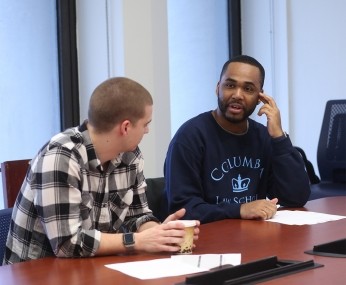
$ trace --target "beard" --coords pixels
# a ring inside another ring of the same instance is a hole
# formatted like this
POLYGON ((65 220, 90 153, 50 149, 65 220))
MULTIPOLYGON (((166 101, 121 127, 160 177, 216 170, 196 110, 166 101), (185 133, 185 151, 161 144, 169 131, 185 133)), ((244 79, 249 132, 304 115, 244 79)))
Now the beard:
POLYGON ((239 105, 239 102, 235 100, 233 100, 229 102, 225 102, 220 99, 220 95, 218 93, 218 106, 224 118, 228 121, 232 123, 240 123, 246 121, 251 114, 253 113, 256 108, 257 104, 255 104, 249 108, 245 108, 243 105, 243 114, 238 116, 230 114, 227 110, 229 105, 233 103, 238 103, 239 105))

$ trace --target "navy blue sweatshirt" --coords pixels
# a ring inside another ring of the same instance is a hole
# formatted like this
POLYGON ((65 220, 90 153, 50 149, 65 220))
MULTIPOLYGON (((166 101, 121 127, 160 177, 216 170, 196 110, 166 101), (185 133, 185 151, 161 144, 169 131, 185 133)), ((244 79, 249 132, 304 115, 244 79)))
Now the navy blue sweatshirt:
POLYGON ((260 199, 271 198, 279 198, 279 205, 291 207, 301 207, 306 203, 310 194, 310 188, 309 179, 305 169, 304 163, 298 151, 293 147, 289 137, 282 137, 274 139, 270 137, 266 127, 250 118, 248 132, 243 135, 234 135, 224 130, 217 124, 210 111, 201 114, 189 120, 181 126, 170 143, 165 161, 164 172, 166 185, 165 192, 170 213, 185 207, 187 212, 183 219, 197 219, 204 223, 229 218, 240 218, 240 204, 260 199))

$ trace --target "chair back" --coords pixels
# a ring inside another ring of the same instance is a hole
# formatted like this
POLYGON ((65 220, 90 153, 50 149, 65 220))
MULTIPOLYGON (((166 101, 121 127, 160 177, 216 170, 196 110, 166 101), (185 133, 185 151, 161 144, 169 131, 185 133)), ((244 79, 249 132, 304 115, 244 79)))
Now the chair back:
POLYGON ((0 212, 0 265, 1 267, 2 263, 4 257, 6 245, 6 242, 10 224, 11 220, 12 210, 12 208, 7 208, 5 209, 1 209, 0 212))
POLYGON ((314 167, 310 160, 309 161, 305 153, 305 152, 302 148, 295 146, 294 146, 298 151, 302 157, 305 167, 307 173, 309 178, 310 184, 315 184, 320 183, 320 179, 319 178, 316 174, 314 167))
POLYGON ((165 200, 166 201, 164 193, 165 181, 164 177, 158 177, 156 178, 147 178, 146 181, 147 185, 147 189, 146 193, 149 207, 153 212, 154 216, 158 218, 162 223, 167 216, 168 211, 165 200))
POLYGON ((7 161, 1 163, 2 182, 3 188, 4 205, 6 208, 10 208, 14 206, 15 201, 22 185, 28 169, 30 160, 28 159, 19 160, 7 161))
POLYGON ((318 145, 317 156, 317 162, 320 175, 321 181, 331 182, 346 183, 346 100, 331 100, 326 103, 326 106, 318 145))

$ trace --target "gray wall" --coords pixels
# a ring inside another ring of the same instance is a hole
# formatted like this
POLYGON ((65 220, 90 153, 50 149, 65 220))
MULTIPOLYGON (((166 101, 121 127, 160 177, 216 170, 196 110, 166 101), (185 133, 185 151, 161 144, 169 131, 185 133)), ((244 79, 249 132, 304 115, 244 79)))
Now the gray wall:
POLYGON ((81 103, 81 120, 85 118, 87 113, 87 106, 90 95, 95 86, 105 79, 111 76, 127 76, 142 83, 152 94, 154 101, 153 121, 150 125, 150 132, 144 138, 140 145, 145 159, 145 177, 152 177, 163 176, 163 165, 168 145, 177 128, 186 120, 201 112, 213 109, 216 103, 215 88, 217 79, 221 68, 228 55, 227 16, 227 0, 191 0, 187 1, 183 0, 127 0, 107 1, 85 0, 77 0, 78 46, 79 59, 81 103))
POLYGON ((283 125, 289 133, 294 144, 303 148, 318 171, 316 159, 317 147, 325 105, 328 100, 346 98, 343 88, 346 72, 346 34, 345 30, 346 20, 344 13, 346 9, 346 2, 342 0, 327 1, 323 0, 296 0, 284 1, 264 0, 260 1, 252 0, 242 0, 243 42, 244 52, 258 57, 264 64, 268 75, 265 90, 276 99, 283 115, 283 125))
MULTIPOLYGON (((169 75, 169 64, 168 39, 173 40, 168 33, 168 22, 172 0, 117 0, 111 1, 77 0, 80 64, 81 119, 85 118, 87 102, 91 93, 95 86, 109 76, 125 75, 137 80, 147 87, 154 97, 154 118, 150 131, 141 144, 146 161, 145 172, 147 177, 162 176, 162 167, 168 143, 181 121, 191 117, 197 112, 214 108, 217 101, 210 100, 217 77, 222 61, 227 59, 223 47, 223 33, 219 34, 218 24, 223 21, 213 22, 212 17, 225 15, 218 10, 222 4, 209 5, 211 0, 198 0, 214 11, 202 14, 209 26, 208 30, 196 25, 199 35, 202 29, 208 43, 209 54, 201 56, 200 61, 211 61, 209 74, 210 80, 199 81, 200 69, 181 64, 181 70, 190 70, 183 75, 190 79, 190 85, 205 85, 205 92, 201 92, 181 94, 184 90, 179 91, 179 96, 186 97, 186 101, 180 103, 190 107, 179 110, 180 118, 176 119, 173 115, 178 111, 172 104, 177 95, 172 94, 172 82, 169 75), (218 50, 218 43, 221 47, 219 57, 215 56, 218 50)), ((281 111, 283 128, 289 133, 294 144, 303 148, 317 169, 316 160, 317 146, 325 104, 328 99, 346 98, 342 86, 346 72, 346 59, 344 55, 346 39, 345 34, 346 18, 343 13, 346 9, 346 1, 340 0, 329 1, 321 0, 260 0, 242 0, 242 21, 243 53, 255 56, 262 62, 267 72, 265 92, 274 97, 281 111)), ((193 17, 193 9, 191 9, 184 17, 193 17)), ((254 117, 265 124, 265 119, 254 117)), ((196 35, 191 32, 191 40, 196 35)), ((190 52, 187 45, 186 52, 190 52)), ((177 89, 182 87, 173 85, 177 89)), ((181 4, 185 1, 176 1, 181 4)))

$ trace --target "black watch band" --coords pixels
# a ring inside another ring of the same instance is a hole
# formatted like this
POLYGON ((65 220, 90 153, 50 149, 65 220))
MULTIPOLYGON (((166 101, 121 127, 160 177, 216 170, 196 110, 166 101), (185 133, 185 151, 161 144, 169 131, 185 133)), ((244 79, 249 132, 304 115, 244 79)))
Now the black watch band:
POLYGON ((128 251, 133 251, 134 249, 135 244, 134 233, 124 233, 123 236, 123 243, 125 247, 128 251))

